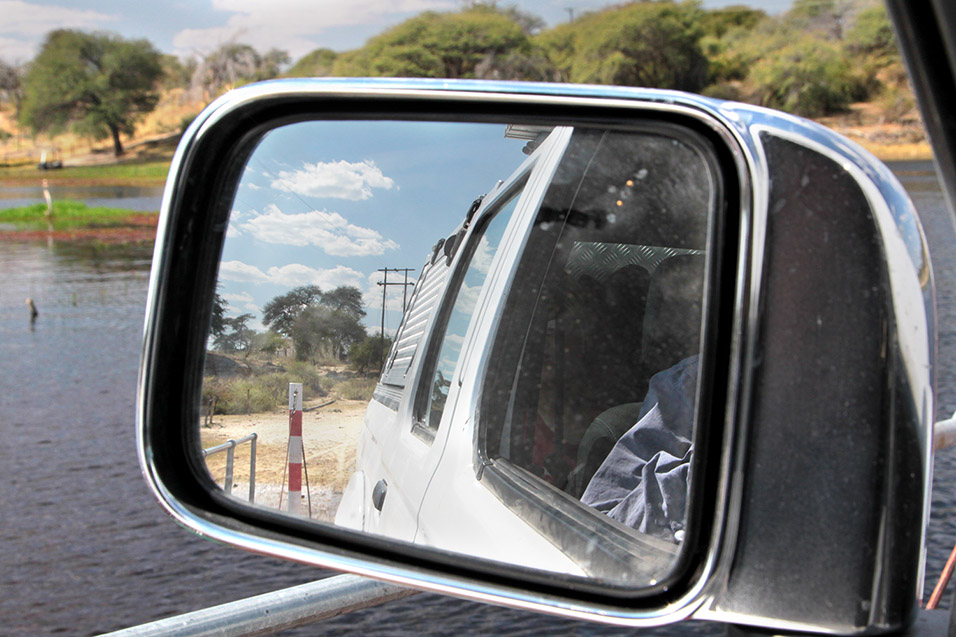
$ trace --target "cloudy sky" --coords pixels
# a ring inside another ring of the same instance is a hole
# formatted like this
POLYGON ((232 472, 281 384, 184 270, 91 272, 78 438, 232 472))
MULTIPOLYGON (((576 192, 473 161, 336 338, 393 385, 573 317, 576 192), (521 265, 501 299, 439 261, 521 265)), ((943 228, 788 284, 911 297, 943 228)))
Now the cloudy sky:
MULTIPOLYGON (((165 0, 161 1, 119 0, 0 0, 0 58, 9 61, 26 61, 33 57, 47 32, 59 28, 112 31, 129 38, 147 38, 162 51, 183 56, 202 55, 229 41, 246 42, 263 51, 274 47, 288 51, 294 59, 316 48, 325 47, 340 51, 359 47, 370 37, 424 10, 454 10, 461 6, 461 0, 241 0, 165 0)), ((516 4, 520 9, 541 16, 550 26, 566 20, 570 10, 577 13, 593 10, 612 3, 602 0, 502 0, 501 5, 516 4)), ((760 0, 749 3, 773 14, 787 9, 792 0, 760 0)), ((705 8, 741 4, 741 0, 703 0, 705 8)))
MULTIPOLYGON (((255 329, 260 329, 261 308, 270 300, 296 286, 315 285, 326 291, 341 285, 353 285, 364 292, 368 327, 377 332, 382 308, 381 268, 413 268, 408 280, 415 281, 434 244, 451 233, 464 217, 474 199, 510 176, 527 158, 521 151, 525 141, 504 138, 505 125, 495 124, 336 121, 294 124, 274 131, 265 138, 249 160, 235 198, 219 275, 219 292, 229 304, 229 314, 253 313, 255 329)), ((385 331, 393 333, 401 317, 402 287, 390 287, 385 331)), ((390 274, 390 281, 399 281, 399 275, 390 274)))

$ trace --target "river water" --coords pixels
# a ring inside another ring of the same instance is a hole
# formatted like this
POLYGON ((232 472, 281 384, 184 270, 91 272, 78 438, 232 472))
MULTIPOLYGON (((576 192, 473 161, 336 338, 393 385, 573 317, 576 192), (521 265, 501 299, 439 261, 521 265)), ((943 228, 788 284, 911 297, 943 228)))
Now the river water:
MULTIPOLYGON (((134 397, 150 255, 150 248, 94 248, 74 245, 0 242, 0 561, 0 634, 19 636, 63 633, 71 635, 97 634, 326 577, 327 572, 214 544, 182 530, 160 511, 140 475, 134 444, 134 397), (41 315, 31 329, 24 298, 34 298, 41 315)), ((423 594, 293 631, 287 634, 393 635, 424 632, 440 635, 481 634, 538 635, 723 634, 723 626, 705 623, 636 631, 505 609, 433 595, 423 594)), ((928 235, 937 279, 940 333, 939 414, 956 410, 956 237, 930 162, 893 163, 892 167, 913 197, 928 235)), ((937 455, 927 572, 927 598, 956 538, 956 449, 937 455)), ((157 209, 159 193, 118 193, 110 205, 134 207, 124 200, 153 197, 135 208, 157 209)), ((31 192, 0 198, 2 208, 36 195, 31 192)), ((87 200, 101 206, 109 196, 87 191, 87 200)))

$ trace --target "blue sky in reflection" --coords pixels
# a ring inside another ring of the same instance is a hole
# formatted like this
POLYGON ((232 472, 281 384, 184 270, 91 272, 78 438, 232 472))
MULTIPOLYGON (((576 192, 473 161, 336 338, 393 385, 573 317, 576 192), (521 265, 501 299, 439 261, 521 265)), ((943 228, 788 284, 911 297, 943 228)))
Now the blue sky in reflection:
MULTIPOLYGON (((228 314, 252 313, 256 318, 250 324, 261 330, 261 308, 272 298, 297 286, 314 284, 327 291, 341 285, 354 285, 364 293, 369 331, 378 331, 381 318, 382 294, 380 268, 414 268, 409 280, 414 280, 435 243, 455 230, 475 198, 489 191, 499 179, 505 179, 527 158, 521 151, 525 141, 504 138, 505 124, 341 121, 296 123, 268 133, 250 158, 235 198, 219 275, 221 295, 229 302, 228 314)), ((402 286, 389 288, 385 333, 393 332, 401 318, 402 286)), ((389 281, 404 280, 390 272, 389 281)))

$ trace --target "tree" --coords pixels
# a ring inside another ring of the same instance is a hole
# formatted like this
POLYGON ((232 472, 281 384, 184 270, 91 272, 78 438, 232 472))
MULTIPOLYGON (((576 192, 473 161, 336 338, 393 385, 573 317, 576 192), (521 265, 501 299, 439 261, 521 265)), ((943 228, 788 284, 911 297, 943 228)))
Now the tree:
POLYGON ((273 356, 281 349, 285 348, 286 344, 286 340, 280 335, 268 329, 266 332, 256 334, 256 337, 253 342, 253 346, 258 350, 273 356))
POLYGON ((236 317, 223 319, 224 329, 222 333, 214 339, 214 343, 217 349, 228 352, 244 352, 247 357, 251 351, 251 347, 255 334, 254 330, 248 327, 248 323, 254 316, 250 314, 243 314, 236 317))
POLYGON ((881 66, 900 61, 899 51, 895 37, 884 5, 880 4, 861 11, 846 35, 846 49, 853 54, 865 56, 874 60, 881 66))
POLYGON ((535 41, 544 49, 564 80, 572 82, 625 85, 698 91, 706 84, 708 77, 708 62, 700 47, 702 12, 696 2, 635 2, 589 15, 541 34, 535 41))
POLYGON ((14 105, 15 115, 19 117, 21 110, 23 95, 23 83, 24 68, 22 65, 10 64, 0 60, 0 95, 9 102, 14 105))
POLYGON ((189 84, 198 64, 194 58, 190 58, 184 62, 174 55, 162 55, 161 60, 161 64, 163 71, 161 82, 162 87, 167 90, 179 88, 188 88, 189 84))
POLYGON ((859 90, 859 78, 840 47, 810 35, 804 35, 755 63, 748 77, 754 86, 757 98, 762 105, 807 117, 814 117, 832 113, 848 107, 859 90))
POLYGON ((315 362, 320 355, 324 354, 331 358, 342 359, 352 344, 365 338, 366 334, 365 329, 354 314, 343 309, 335 309, 321 305, 314 305, 306 308, 297 316, 290 331, 298 360, 311 360, 315 362))
POLYGON ((215 339, 222 336, 226 328, 225 316, 226 308, 226 302, 217 291, 214 296, 210 326, 210 333, 215 339))
POLYGON ((790 26, 801 31, 815 31, 819 32, 829 39, 842 40, 849 24, 857 11, 859 0, 795 0, 791 8, 784 17, 785 22, 790 26))
POLYGON ((338 54, 333 50, 326 48, 321 48, 312 51, 298 60, 284 75, 292 77, 323 77, 332 75, 333 66, 338 54))
POLYGON ((291 331, 296 319, 300 313, 308 307, 318 302, 322 297, 322 290, 317 286, 311 285, 294 288, 285 294, 275 297, 263 307, 263 324, 276 332, 285 336, 292 336, 291 331))
POLYGON ((24 81, 21 121, 36 131, 57 130, 71 124, 78 132, 100 137, 111 136, 116 157, 124 154, 120 134, 132 134, 136 118, 153 110, 158 100, 156 85, 162 74, 161 55, 147 40, 128 40, 106 33, 87 33, 69 30, 55 30, 48 35, 40 52, 32 63, 24 81))
POLYGON ((341 54, 334 63, 334 75, 345 76, 431 77, 441 78, 474 78, 476 67, 489 55, 501 55, 514 51, 530 51, 530 40, 520 25, 493 7, 485 5, 477 5, 456 13, 425 12, 373 38, 363 48, 341 54))
POLYGON ((321 304, 333 310, 339 311, 343 311, 353 316, 357 319, 363 318, 366 314, 364 307, 361 290, 353 286, 340 286, 331 291, 321 295, 321 304))
POLYGON ((769 18, 764 11, 741 5, 736 5, 704 12, 701 19, 701 28, 705 34, 720 38, 733 29, 753 30, 756 25, 769 18))
POLYGON ((371 370, 376 370, 380 364, 384 359, 384 353, 390 349, 392 344, 392 339, 387 337, 384 339, 379 335, 375 335, 367 336, 362 340, 355 343, 349 348, 349 361, 351 367, 360 373, 365 373, 371 370))
POLYGON ((259 53, 250 45, 231 42, 221 46, 203 58, 196 68, 191 81, 191 88, 205 97, 220 92, 226 88, 241 84, 278 77, 282 67, 290 61, 288 53, 278 49, 272 49, 263 55, 259 53))
POLYGON ((507 17, 520 26, 526 34, 532 35, 542 30, 547 25, 541 17, 531 13, 523 11, 515 5, 510 5, 503 7, 499 6, 497 0, 467 0, 461 3, 462 9, 467 10, 472 10, 477 9, 484 10, 488 10, 499 13, 507 17))
POLYGON ((324 350, 330 357, 343 358, 352 343, 365 337, 365 329, 360 323, 365 314, 361 291, 353 286, 340 286, 324 294, 317 285, 299 286, 273 299, 263 307, 263 323, 278 333, 292 338, 298 360, 314 360, 324 350))

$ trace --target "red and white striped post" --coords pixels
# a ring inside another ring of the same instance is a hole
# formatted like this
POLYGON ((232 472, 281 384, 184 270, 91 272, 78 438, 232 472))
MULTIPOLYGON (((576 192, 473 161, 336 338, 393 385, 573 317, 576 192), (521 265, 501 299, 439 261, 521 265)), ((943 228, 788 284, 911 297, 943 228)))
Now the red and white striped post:
POLYGON ((288 461, 288 512, 292 514, 298 514, 301 502, 302 468, 303 456, 302 433, 302 383, 289 383, 289 426, 288 461))

